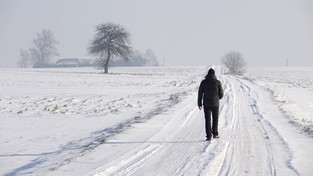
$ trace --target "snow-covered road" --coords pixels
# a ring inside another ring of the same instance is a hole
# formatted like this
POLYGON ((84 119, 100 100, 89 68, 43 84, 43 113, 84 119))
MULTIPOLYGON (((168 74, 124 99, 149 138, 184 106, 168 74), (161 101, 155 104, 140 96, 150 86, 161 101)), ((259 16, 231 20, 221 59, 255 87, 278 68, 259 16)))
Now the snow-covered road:
MULTIPOLYGON (((220 132, 222 137, 209 142, 204 141, 204 131, 203 112, 198 110, 195 106, 195 94, 188 97, 177 107, 165 115, 164 122, 162 122, 151 136, 145 139, 137 139, 134 145, 132 140, 137 133, 141 133, 138 129, 145 131, 156 123, 150 121, 145 128, 135 128, 134 132, 130 132, 121 138, 126 140, 116 139, 108 142, 110 147, 119 148, 116 157, 91 173, 98 176, 111 175, 300 175, 310 175, 310 169, 302 168, 295 168, 292 162, 293 156, 288 144, 271 124, 259 108, 258 97, 267 94, 260 89, 256 92, 246 83, 241 80, 226 75, 223 79, 225 94, 224 100, 221 102, 220 115, 220 132), (129 148, 129 144, 134 146, 129 148), (133 137, 126 137, 129 135, 133 137)), ((270 108, 271 113, 277 113, 282 119, 283 117, 278 108, 270 108)), ((308 157, 308 162, 312 162, 311 158, 306 155, 301 157, 308 157)))
MULTIPOLYGON (((90 137, 73 141, 64 146, 62 150, 45 154, 41 157, 33 159, 30 163, 9 172, 5 172, 4 175, 77 175, 96 176, 119 175, 202 175, 254 175, 301 175, 308 176, 313 174, 313 146, 313 141, 311 137, 304 133, 293 123, 287 117, 269 90, 250 81, 237 77, 220 74, 220 67, 215 67, 219 78, 222 82, 225 95, 220 104, 219 130, 221 138, 212 140, 211 142, 205 141, 204 122, 203 112, 196 107, 197 87, 201 78, 194 79, 200 75, 199 72, 206 72, 207 68, 201 68, 192 76, 185 77, 184 81, 178 80, 175 84, 183 82, 191 83, 187 89, 176 91, 172 90, 169 99, 160 99, 157 108, 152 108, 149 112, 135 118, 122 121, 119 125, 96 132, 90 137)), ((6 164, 3 159, 10 159, 9 155, 0 153, 0 162, 6 164)), ((167 82, 158 84, 164 86, 167 82)), ((152 85, 156 88, 156 84, 152 85)), ((142 91, 146 91, 143 87, 142 91)))

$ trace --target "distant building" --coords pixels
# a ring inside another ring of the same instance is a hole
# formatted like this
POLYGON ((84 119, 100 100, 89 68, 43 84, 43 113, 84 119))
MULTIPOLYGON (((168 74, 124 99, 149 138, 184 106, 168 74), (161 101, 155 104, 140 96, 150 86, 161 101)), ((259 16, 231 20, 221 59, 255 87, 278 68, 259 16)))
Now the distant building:
POLYGON ((56 66, 59 67, 79 67, 80 63, 79 59, 75 58, 67 58, 63 59, 59 59, 57 62, 56 60, 56 66))
POLYGON ((56 61, 55 66, 58 67, 87 67, 94 66, 94 64, 93 60, 89 59, 85 59, 71 58, 63 58, 65 59, 60 59, 56 61))

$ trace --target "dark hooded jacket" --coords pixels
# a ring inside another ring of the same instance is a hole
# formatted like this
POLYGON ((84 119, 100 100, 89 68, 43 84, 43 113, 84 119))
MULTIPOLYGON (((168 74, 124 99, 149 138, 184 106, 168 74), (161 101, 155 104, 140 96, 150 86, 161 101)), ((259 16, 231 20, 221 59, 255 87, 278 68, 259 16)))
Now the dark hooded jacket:
POLYGON ((219 101, 223 96, 223 90, 221 84, 221 82, 216 78, 215 74, 213 74, 209 73, 201 83, 199 88, 198 95, 198 106, 215 107, 219 106, 219 101), (202 98, 203 100, 203 105, 202 102, 202 98))

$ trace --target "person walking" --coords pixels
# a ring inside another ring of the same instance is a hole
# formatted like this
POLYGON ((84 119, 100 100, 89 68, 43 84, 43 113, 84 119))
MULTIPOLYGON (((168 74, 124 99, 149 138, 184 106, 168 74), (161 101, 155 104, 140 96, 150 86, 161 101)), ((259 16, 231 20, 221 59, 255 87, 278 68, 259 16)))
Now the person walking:
POLYGON ((213 133, 213 138, 219 138, 218 129, 219 104, 219 100, 223 97, 223 91, 221 83, 216 77, 214 69, 210 68, 207 75, 206 75, 204 80, 201 82, 198 93, 198 106, 200 110, 204 109, 205 123, 206 136, 206 140, 209 141, 212 139, 212 135, 213 133), (212 128, 211 125, 211 113, 212 115, 212 128), (203 99, 203 104, 202 102, 203 99))

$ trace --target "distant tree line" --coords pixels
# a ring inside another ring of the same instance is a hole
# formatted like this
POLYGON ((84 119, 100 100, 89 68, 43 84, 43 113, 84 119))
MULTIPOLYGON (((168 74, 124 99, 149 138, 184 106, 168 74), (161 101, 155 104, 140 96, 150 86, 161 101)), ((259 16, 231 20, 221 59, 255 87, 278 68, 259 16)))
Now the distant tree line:
POLYGON ((131 67, 150 66, 159 66, 159 63, 156 57, 151 49, 148 49, 144 52, 146 53, 143 53, 139 51, 134 51, 128 60, 120 59, 113 60, 110 64, 110 66, 115 67, 131 67))
POLYGON ((44 67, 48 65, 51 58, 55 56, 59 56, 58 52, 57 51, 56 46, 59 42, 56 40, 52 31, 45 29, 43 29, 39 34, 38 32, 36 36, 33 40, 33 46, 27 50, 21 49, 20 50, 20 59, 18 63, 19 66, 23 68, 30 67, 44 67))
MULTIPOLYGON (((88 65, 92 65, 103 68, 104 73, 108 73, 109 66, 158 66, 159 64, 157 59, 152 50, 148 49, 143 53, 139 51, 133 51, 131 46, 130 35, 126 29, 118 24, 110 23, 106 23, 96 26, 96 33, 88 48, 89 54, 94 56, 98 59, 92 64, 86 64, 88 65)), ((29 67, 52 67, 49 62, 52 57, 59 56, 56 47, 58 43, 51 30, 43 29, 33 40, 33 46, 27 50, 20 49, 20 59, 18 63, 19 66, 24 68, 29 67)), ((223 65, 228 69, 228 73, 237 75, 241 75, 245 72, 246 62, 243 58, 241 52, 229 51, 222 59, 223 65)), ((80 65, 79 59, 67 59, 66 61, 68 65, 80 65)))
MULTIPOLYGON (((93 39, 88 48, 89 54, 96 57, 95 61, 93 65, 100 67, 104 69, 104 73, 108 73, 109 66, 158 66, 159 64, 157 59, 152 50, 148 49, 143 53, 139 51, 133 51, 130 40, 130 35, 125 28, 117 24, 111 23, 105 23, 97 26, 96 29, 96 33, 93 39)), ((50 61, 52 57, 59 56, 59 54, 55 46, 60 43, 55 39, 55 37, 51 30, 43 29, 39 34, 38 32, 36 36, 33 40, 33 46, 27 50, 23 49, 20 49, 20 59, 18 62, 18 66, 23 68, 32 67, 36 68, 43 67, 52 67, 54 66, 50 61)))

